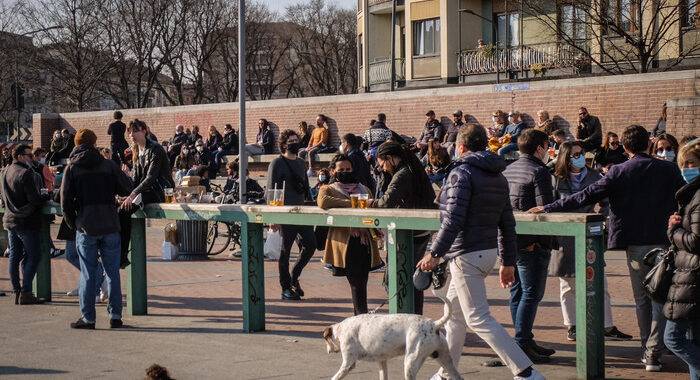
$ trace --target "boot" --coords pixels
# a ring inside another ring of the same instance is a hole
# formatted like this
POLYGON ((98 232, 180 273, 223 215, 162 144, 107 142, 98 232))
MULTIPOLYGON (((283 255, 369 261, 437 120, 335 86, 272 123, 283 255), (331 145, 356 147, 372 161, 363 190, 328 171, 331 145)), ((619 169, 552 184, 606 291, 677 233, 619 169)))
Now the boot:
POLYGON ((32 292, 22 292, 19 297, 19 304, 22 305, 39 304, 43 304, 45 300, 35 297, 32 292))
POLYGON ((14 291, 15 298, 14 300, 16 305, 19 304, 20 293, 19 289, 18 291, 14 291))

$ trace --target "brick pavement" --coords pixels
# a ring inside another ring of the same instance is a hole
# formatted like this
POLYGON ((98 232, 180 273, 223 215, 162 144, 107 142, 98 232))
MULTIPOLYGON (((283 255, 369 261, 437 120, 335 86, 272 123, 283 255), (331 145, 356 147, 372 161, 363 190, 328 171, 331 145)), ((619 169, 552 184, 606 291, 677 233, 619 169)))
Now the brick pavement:
MULTIPOLYGON (((270 378, 330 378, 340 364, 340 355, 327 355, 320 334, 323 328, 353 314, 346 279, 333 277, 321 266, 319 253, 314 257, 300 280, 307 296, 303 302, 281 302, 275 261, 266 261, 267 332, 242 335, 241 286, 240 260, 220 255, 207 261, 185 262, 164 262, 160 260, 161 227, 158 222, 148 229, 148 268, 149 316, 125 317, 125 322, 132 327, 117 335, 114 331, 78 332, 69 329, 67 324, 79 316, 77 298, 65 296, 65 292, 76 286, 79 273, 62 258, 52 260, 52 283, 55 300, 50 305, 15 307, 8 298, 0 300, 0 354, 10 365, 0 363, 0 374, 16 375, 20 378, 50 377, 55 378, 138 378, 152 361, 168 366, 175 378, 199 377, 247 379, 270 378), (33 344, 40 341, 47 345, 39 349, 33 344), (29 353, 34 360, 24 359, 23 353, 29 353), (105 358, 100 355, 101 351, 112 356, 105 358)), ((624 256, 621 252, 608 252, 607 267, 615 324, 623 331, 637 337, 632 342, 606 342, 606 374, 608 378, 641 379, 687 379, 687 368, 678 358, 664 356, 665 372, 653 374, 645 372, 639 360, 640 354, 636 319, 624 256)), ((575 378, 575 343, 566 341, 558 297, 558 280, 549 277, 546 294, 536 318, 535 334, 537 341, 558 351, 552 364, 536 366, 550 379, 575 378)), ((502 368, 485 368, 478 364, 496 356, 475 334, 469 333, 459 368, 464 377, 483 376, 501 379, 510 378, 508 371, 502 368)), ((487 280, 491 311, 512 335, 512 327, 508 306, 508 291, 499 288, 495 272, 487 280)), ((377 306, 387 297, 381 285, 381 274, 371 274, 369 284, 370 309, 377 306)), ((351 373, 350 379, 376 378, 376 364, 360 363, 351 373)), ((429 295, 425 310, 426 315, 436 318, 443 313, 439 299, 429 295)), ((437 366, 429 359, 420 373, 421 378, 428 378, 437 366)), ((98 330, 107 324, 105 306, 98 307, 98 330)), ((392 378, 401 373, 401 358, 390 362, 392 378)), ((6 270, 0 272, 0 291, 10 289, 6 270)), ((7 268, 7 258, 1 258, 0 267, 7 268)))

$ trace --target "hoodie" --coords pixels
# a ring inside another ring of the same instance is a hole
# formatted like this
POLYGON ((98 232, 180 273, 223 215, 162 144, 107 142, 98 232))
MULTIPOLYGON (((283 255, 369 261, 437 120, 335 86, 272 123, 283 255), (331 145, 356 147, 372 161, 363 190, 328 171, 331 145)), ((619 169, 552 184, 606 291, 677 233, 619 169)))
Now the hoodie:
POLYGON ((502 266, 514 266, 517 249, 516 243, 515 222, 509 198, 508 182, 502 173, 506 166, 505 161, 490 151, 479 151, 458 159, 451 165, 449 173, 441 190, 439 197, 441 216, 441 226, 431 247, 432 256, 450 259, 474 251, 499 248, 502 266))
POLYGON ((80 145, 73 150, 70 156, 70 163, 64 171, 63 182, 61 188, 61 205, 65 221, 70 229, 74 229, 91 236, 99 236, 120 231, 117 206, 114 195, 127 196, 133 188, 133 182, 127 175, 120 170, 114 161, 105 159, 100 154, 92 145, 80 145))

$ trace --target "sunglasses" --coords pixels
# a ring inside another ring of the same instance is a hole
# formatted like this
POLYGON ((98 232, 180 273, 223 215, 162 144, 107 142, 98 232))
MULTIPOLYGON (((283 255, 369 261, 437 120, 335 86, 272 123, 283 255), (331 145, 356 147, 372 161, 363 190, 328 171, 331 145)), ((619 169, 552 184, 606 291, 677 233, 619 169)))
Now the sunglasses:
POLYGON ((580 152, 575 152, 577 153, 574 153, 568 156, 571 158, 577 159, 581 157, 584 154, 580 152))
POLYGON ((577 115, 584 116, 588 113, 586 112, 582 112, 577 115))
POLYGON ((619 142, 615 141, 614 142, 610 142, 610 145, 613 146, 618 146, 619 144, 619 142))
POLYGON ((669 146, 669 147, 664 148, 660 147, 657 149, 657 153, 663 153, 664 151, 669 152, 673 151, 673 148, 669 146))

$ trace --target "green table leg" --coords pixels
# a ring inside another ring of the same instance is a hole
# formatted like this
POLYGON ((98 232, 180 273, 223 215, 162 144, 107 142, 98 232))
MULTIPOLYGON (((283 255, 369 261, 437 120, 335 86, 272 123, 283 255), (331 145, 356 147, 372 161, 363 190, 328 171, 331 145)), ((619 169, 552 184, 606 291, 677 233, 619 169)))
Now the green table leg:
POLYGON ((41 224, 39 236, 39 245, 41 253, 41 259, 38 266, 36 275, 33 281, 33 290, 37 297, 45 299, 47 301, 51 301, 52 296, 51 281, 51 273, 50 252, 51 242, 49 222, 52 217, 51 215, 41 215, 41 224))
POLYGON ((414 302, 414 289, 412 278, 414 272, 413 257, 413 230, 389 230, 387 238, 388 240, 388 265, 389 297, 394 296, 389 302, 389 307, 390 313, 414 313, 415 309, 414 302))
POLYGON ((145 218, 132 218, 131 237, 130 258, 131 264, 126 268, 127 276, 127 312, 131 315, 147 315, 147 283, 146 260, 146 241, 145 218))
POLYGON ((244 222, 242 225, 242 282, 243 288, 242 297, 243 319, 243 328, 245 332, 265 331, 265 293, 263 243, 263 229, 262 224, 244 222))
POLYGON ((581 225, 581 230, 575 235, 576 299, 577 341, 577 370, 578 378, 585 379, 604 379, 605 352, 604 347, 603 305, 604 289, 603 283, 604 269, 604 257, 603 224, 598 222, 581 225))

